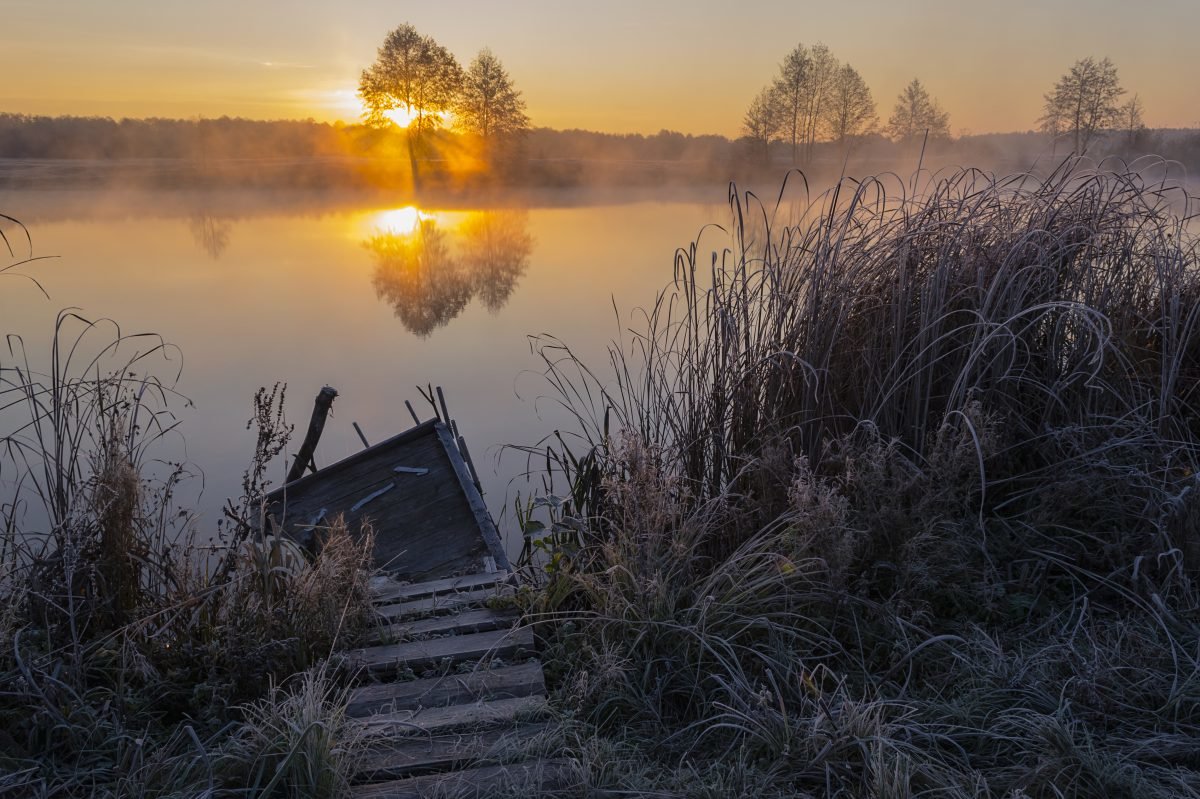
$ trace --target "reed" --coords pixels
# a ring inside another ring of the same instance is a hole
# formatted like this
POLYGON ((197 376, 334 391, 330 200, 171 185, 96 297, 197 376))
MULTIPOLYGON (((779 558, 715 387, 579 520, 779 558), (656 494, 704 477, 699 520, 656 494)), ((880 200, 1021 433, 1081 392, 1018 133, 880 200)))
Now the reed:
POLYGON ((559 495, 543 499, 547 522, 529 520, 529 570, 543 585, 527 599, 552 650, 547 672, 582 732, 560 750, 582 763, 592 786, 640 795, 1075 797, 1200 795, 1199 659, 1200 271, 1188 197, 1133 170, 1091 171, 1071 162, 1045 176, 995 177, 971 170, 898 179, 845 180, 815 201, 769 211, 753 196, 730 192, 732 247, 707 259, 697 243, 677 254, 675 282, 611 351, 606 370, 592 369, 555 338, 537 341, 553 393, 579 423, 534 447, 559 495))

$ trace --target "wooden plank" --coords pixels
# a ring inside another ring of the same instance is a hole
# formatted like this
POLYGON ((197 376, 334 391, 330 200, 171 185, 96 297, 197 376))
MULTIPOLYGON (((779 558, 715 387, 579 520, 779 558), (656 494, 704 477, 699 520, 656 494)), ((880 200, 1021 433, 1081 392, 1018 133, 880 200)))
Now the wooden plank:
POLYGON ((443 733, 466 727, 474 728, 534 720, 544 715, 548 705, 544 696, 528 696, 465 704, 458 704, 435 708, 421 708, 401 710, 390 713, 381 713, 356 719, 352 722, 372 737, 400 737, 443 733))
POLYGON ((534 760, 521 763, 481 767, 444 774, 426 775, 356 788, 353 795, 357 799, 422 799, 433 796, 449 799, 482 799, 507 791, 533 790, 558 791, 567 789, 578 781, 575 767, 566 760, 534 760))
POLYGON ((453 664, 485 657, 512 658, 533 653, 535 640, 532 630, 527 627, 513 630, 500 630, 451 636, 350 650, 346 652, 351 668, 361 668, 372 674, 393 673, 400 668, 422 669, 441 663, 453 664))
MULTIPOLYGON (((370 460, 379 450, 389 450, 431 434, 436 420, 429 420, 400 433, 372 447, 358 452, 321 470, 323 474, 338 473, 364 461, 370 460)), ((310 486, 317 478, 313 475, 308 475, 300 479, 286 484, 268 495, 268 500, 287 490, 295 491, 310 486)))
POLYGON ((355 782, 375 782, 390 780, 432 772, 446 771, 457 766, 478 766, 494 763, 497 756, 505 754, 547 731, 550 726, 545 723, 518 724, 515 728, 410 738, 390 743, 368 751, 359 763, 355 778, 355 782))
POLYGON ((373 601, 377 604, 384 604, 411 599, 426 597, 493 586, 509 580, 509 574, 505 570, 492 573, 478 573, 418 583, 398 583, 393 580, 373 591, 373 601))
POLYGON ((465 674, 449 674, 431 678, 367 685, 351 690, 346 713, 356 719, 376 713, 391 713, 417 707, 431 708, 470 703, 488 699, 511 699, 545 694, 543 673, 539 662, 529 662, 493 668, 480 668, 465 674))
POLYGON ((485 569, 485 558, 492 554, 479 526, 477 515, 460 483, 455 466, 432 422, 407 432, 279 489, 268 496, 268 511, 301 539, 307 536, 306 527, 324 511, 326 521, 342 513, 352 531, 357 531, 364 519, 370 519, 376 530, 375 565, 419 579, 485 569), (396 474, 396 465, 429 470, 424 475, 396 474), (391 484, 390 491, 352 511, 357 504, 391 484))
POLYGON ((414 619, 429 615, 446 614, 474 606, 481 607, 489 600, 495 597, 504 595, 503 586, 498 589, 490 588, 431 597, 377 607, 378 616, 386 623, 394 623, 406 619, 414 619))
POLYGON ((505 549, 480 493, 476 487, 465 462, 446 426, 438 424, 435 429, 453 466, 455 474, 470 507, 475 516, 483 539, 491 555, 499 568, 506 571, 511 569, 505 549))
POLYGON ((496 610, 484 608, 461 611, 454 614, 431 617, 384 626, 377 629, 372 635, 372 643, 398 643, 416 638, 443 635, 459 634, 511 628, 520 620, 520 613, 515 609, 496 610))

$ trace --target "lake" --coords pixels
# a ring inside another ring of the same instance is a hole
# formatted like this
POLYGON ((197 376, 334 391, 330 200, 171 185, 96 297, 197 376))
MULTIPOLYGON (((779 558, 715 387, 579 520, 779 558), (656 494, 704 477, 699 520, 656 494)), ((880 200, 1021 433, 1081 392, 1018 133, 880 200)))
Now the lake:
MULTIPOLYGON (((76 305, 87 318, 110 317, 127 333, 153 331, 178 348, 183 368, 176 388, 195 405, 173 400, 182 436, 164 449, 163 457, 185 457, 198 474, 181 500, 200 509, 199 530, 212 530, 226 497, 236 496, 255 442, 246 426, 256 388, 286 382, 288 420, 298 428, 291 449, 299 445, 317 391, 327 383, 341 392, 315 458, 321 467, 361 449, 354 421, 373 444, 413 424, 403 401, 410 400, 424 419, 432 414, 415 386, 440 385, 475 459, 489 507, 510 538, 514 538, 511 505, 517 491, 528 494, 524 459, 504 446, 533 443, 568 421, 548 397, 528 336, 549 333, 570 344, 592 364, 603 366, 605 344, 619 332, 614 303, 628 324, 630 310, 647 305, 672 279, 675 250, 692 242, 704 226, 729 219, 725 188, 691 190, 691 196, 590 197, 549 192, 526 198, 421 205, 405 200, 266 195, 249 192, 129 194, 95 191, 10 190, 0 195, 0 212, 22 219, 32 237, 34 254, 58 256, 22 268, 41 282, 50 300, 25 280, 0 282, 0 316, 4 333, 22 335, 35 352, 44 351, 58 309, 76 305)), ((702 239, 708 250, 725 247, 729 237, 710 229, 702 239)), ((166 380, 180 360, 155 369, 166 380)), ((282 481, 282 462, 271 471, 275 485, 282 481)))

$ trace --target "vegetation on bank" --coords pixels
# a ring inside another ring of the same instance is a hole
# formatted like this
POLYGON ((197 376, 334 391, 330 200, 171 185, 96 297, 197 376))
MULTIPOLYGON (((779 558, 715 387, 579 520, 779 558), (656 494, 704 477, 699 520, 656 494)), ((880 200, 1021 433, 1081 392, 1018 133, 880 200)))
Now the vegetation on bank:
POLYGON ((592 369, 554 338, 538 340, 551 387, 580 423, 530 451, 554 475, 559 495, 542 499, 526 520, 530 573, 542 572, 542 587, 526 597, 549 646, 544 658, 569 724, 547 750, 576 759, 582 782, 629 796, 1082 797, 1200 797, 1200 266, 1188 199, 1131 171, 1086 173, 1068 166, 1044 179, 959 171, 896 185, 883 180, 845 181, 805 209, 797 223, 777 225, 755 197, 732 195, 734 247, 710 260, 695 244, 677 255, 675 284, 611 350, 608 370, 592 369))
MULTIPOLYGON (((204 538, 174 499, 187 468, 164 459, 175 422, 166 405, 175 392, 153 375, 172 364, 165 346, 157 337, 123 336, 115 327, 64 312, 58 316, 46 374, 38 371, 39 349, 10 337, 0 367, 0 749, 0 794, 25 797, 332 796, 346 788, 356 744, 340 714, 345 704, 330 668, 316 666, 363 631, 371 620, 367 588, 373 539, 369 529, 353 536, 343 523, 331 524, 325 545, 314 558, 284 539, 261 534, 257 516, 267 462, 281 451, 290 430, 281 424, 282 391, 262 392, 255 398, 256 449, 241 499, 228 505, 228 524, 216 537, 204 538)), ((6 225, 4 243, 19 248, 24 232, 6 225)), ((14 276, 25 260, 15 256, 0 278, 14 276)))

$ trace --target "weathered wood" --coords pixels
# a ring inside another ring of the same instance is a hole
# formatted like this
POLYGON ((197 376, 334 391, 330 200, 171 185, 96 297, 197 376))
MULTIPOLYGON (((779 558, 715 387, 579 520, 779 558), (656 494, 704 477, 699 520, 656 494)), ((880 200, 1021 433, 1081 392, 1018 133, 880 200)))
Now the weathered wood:
POLYGON ((514 630, 498 630, 362 648, 345 652, 351 668, 363 669, 372 674, 395 673, 398 667, 407 667, 416 670, 443 663, 451 664, 488 657, 508 659, 533 653, 535 641, 531 628, 521 628, 514 630))
POLYGON ((471 591, 440 595, 398 603, 382 605, 375 609, 383 623, 394 623, 407 619, 417 619, 425 616, 451 613, 470 607, 478 607, 495 597, 505 595, 505 585, 492 588, 478 589, 471 591))
POLYGON ((315 400, 314 407, 307 432, 286 479, 289 483, 299 479, 310 466, 316 471, 313 455, 324 428, 325 422, 334 400, 337 396, 337 391, 328 385, 320 390, 315 400))
POLYGON ((465 591, 497 585, 510 579, 508 572, 472 574, 416 583, 401 583, 394 581, 383 582, 374 587, 372 599, 377 604, 382 604, 449 593, 465 591))
POLYGON ((430 421, 271 492, 267 499, 267 511, 288 534, 306 539, 306 525, 324 509, 327 521, 341 514, 352 531, 357 531, 364 520, 370 520, 376 532, 375 565, 414 579, 485 570, 499 542, 484 508, 488 527, 481 526, 479 511, 482 503, 472 485, 469 492, 462 488, 457 465, 462 460, 455 446, 448 447, 436 421, 430 421), (412 471, 400 473, 395 470, 398 465, 412 471))
POLYGON ((354 795, 358 799, 421 799, 435 795, 449 799, 482 799, 505 792, 525 789, 566 790, 578 780, 576 768, 566 760, 534 760, 520 763, 480 767, 451 773, 420 776, 356 788, 354 795))
POLYGON ((414 707, 434 708, 457 704, 466 704, 488 699, 510 699, 545 694, 544 678, 540 664, 535 661, 493 668, 478 668, 465 674, 449 674, 436 677, 397 682, 364 685, 350 692, 346 713, 352 717, 365 717, 375 713, 391 713, 414 707))
POLYGON ((360 762, 355 780, 359 782, 376 782, 435 772, 443 772, 458 766, 476 767, 493 764, 498 756, 502 756, 548 730, 550 725, 544 723, 518 724, 515 728, 432 736, 428 738, 405 739, 369 750, 360 762))
POLYGON ((413 638, 468 633, 512 628, 521 615, 516 609, 508 609, 496 610, 484 608, 468 610, 453 614, 432 617, 380 627, 372 636, 372 643, 399 643, 413 638))
POLYGON ((490 553, 499 568, 506 571, 511 569, 505 550, 479 490, 475 486, 465 462, 447 428, 443 425, 438 425, 437 433, 449 457, 462 490, 474 515, 479 529, 490 553))
POLYGON ((546 698, 538 695, 432 708, 405 709, 390 713, 380 713, 352 721, 369 735, 397 737, 443 733, 462 728, 474 729, 519 721, 533 721, 543 716, 547 708, 546 698))

